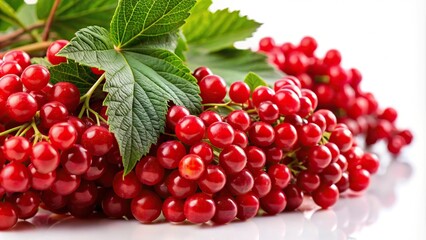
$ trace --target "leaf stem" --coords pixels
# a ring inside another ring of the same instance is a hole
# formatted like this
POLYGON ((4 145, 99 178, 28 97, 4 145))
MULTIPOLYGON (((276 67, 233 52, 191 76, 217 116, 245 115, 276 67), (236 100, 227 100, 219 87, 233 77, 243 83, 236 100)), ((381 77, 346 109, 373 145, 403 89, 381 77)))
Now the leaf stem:
POLYGON ((62 0, 55 0, 55 1, 52 7, 47 20, 46 23, 45 27, 42 34, 42 41, 47 41, 49 37, 51 25, 52 25, 56 11, 61 1, 62 0))

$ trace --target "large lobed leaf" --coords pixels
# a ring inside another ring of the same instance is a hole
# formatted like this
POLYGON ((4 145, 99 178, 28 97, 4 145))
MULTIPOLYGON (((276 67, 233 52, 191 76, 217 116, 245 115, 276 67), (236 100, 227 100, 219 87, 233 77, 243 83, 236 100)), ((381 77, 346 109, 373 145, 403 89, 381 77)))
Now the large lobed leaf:
POLYGON ((62 50, 61 54, 80 63, 90 66, 101 68, 106 71, 106 82, 104 88, 108 93, 105 103, 108 107, 108 112, 110 129, 115 135, 120 146, 120 151, 122 155, 126 174, 130 171, 141 157, 148 152, 152 144, 156 142, 165 125, 165 117, 168 107, 168 101, 172 101, 176 104, 186 106, 191 112, 196 113, 200 110, 201 105, 195 78, 191 74, 189 70, 176 55, 166 50, 146 47, 120 49, 116 50, 107 30, 100 27, 88 27, 77 32, 75 37, 67 47, 62 50))
POLYGON ((0 0, 0 21, 0 31, 5 30, 11 26, 12 25, 16 25, 20 26, 21 22, 18 17, 16 13, 16 10, 22 5, 24 1, 22 0, 0 0))

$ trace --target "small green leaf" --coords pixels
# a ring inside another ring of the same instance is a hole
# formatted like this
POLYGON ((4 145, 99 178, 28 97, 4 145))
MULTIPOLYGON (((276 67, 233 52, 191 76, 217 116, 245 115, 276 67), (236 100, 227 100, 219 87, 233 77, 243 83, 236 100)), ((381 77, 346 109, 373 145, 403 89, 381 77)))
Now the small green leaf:
POLYGON ((191 69, 195 69, 200 66, 207 66, 216 74, 221 76, 229 83, 236 81, 240 81, 244 79, 247 72, 255 72, 263 79, 267 81, 274 81, 283 76, 275 70, 272 66, 267 63, 267 60, 265 55, 253 52, 249 50, 242 50, 231 48, 229 49, 225 49, 221 51, 208 54, 204 54, 190 51, 187 54, 187 63, 191 69))
POLYGON ((38 57, 34 57, 32 58, 31 59, 31 63, 34 64, 38 64, 46 67, 49 68, 52 66, 53 66, 46 58, 38 57))
POLYGON ((181 59, 171 52, 163 49, 145 48, 140 47, 116 50, 107 30, 100 27, 88 27, 77 32, 75 38, 59 53, 63 56, 85 65, 101 68, 106 71, 106 82, 103 89, 108 93, 104 103, 108 106, 107 112, 110 129, 115 135, 119 144, 125 170, 125 174, 131 171, 139 159, 148 152, 152 144, 156 143, 160 133, 164 131, 165 119, 169 101, 173 102, 178 105, 184 105, 193 113, 199 112, 201 108, 201 100, 198 94, 199 90, 195 79, 188 68, 184 65, 181 59))
MULTIPOLYGON (((74 33, 81 28, 91 25, 96 25, 104 27, 108 27, 117 4, 117 0, 62 0, 55 13, 54 21, 52 25, 52 30, 56 32, 60 37, 68 39, 74 36, 74 33)), ((37 15, 39 19, 44 20, 48 18, 51 9, 55 0, 38 0, 37 5, 37 15)))
POLYGON ((268 86, 268 84, 258 75, 252 72, 249 72, 246 76, 244 80, 244 82, 248 84, 250 88, 251 92, 253 92, 257 87, 262 86, 268 86))
POLYGON ((54 83, 61 82, 68 82, 72 83, 77 86, 79 90, 81 95, 84 95, 93 85, 96 81, 98 77, 93 73, 89 67, 81 65, 73 61, 69 61, 68 63, 62 63, 58 65, 51 66, 49 69, 50 75, 51 75, 50 82, 54 83))
POLYGON ((111 37, 116 47, 121 48, 133 45, 145 40, 148 37, 158 37, 176 31, 180 26, 184 24, 184 20, 189 16, 189 11, 195 4, 195 0, 165 0, 161 1, 155 0, 120 0, 119 4, 111 22, 111 37))
MULTIPOLYGON (((188 43, 190 50, 206 52, 212 52, 233 46, 236 41, 240 41, 252 36, 252 35, 261 24, 253 20, 248 19, 246 16, 241 16, 239 11, 230 11, 227 9, 219 10, 213 13, 205 10, 203 11, 194 12, 182 29, 188 43)), ((203 8, 204 8, 208 5, 204 3, 203 8)), ((199 4, 203 4, 202 0, 199 4)))

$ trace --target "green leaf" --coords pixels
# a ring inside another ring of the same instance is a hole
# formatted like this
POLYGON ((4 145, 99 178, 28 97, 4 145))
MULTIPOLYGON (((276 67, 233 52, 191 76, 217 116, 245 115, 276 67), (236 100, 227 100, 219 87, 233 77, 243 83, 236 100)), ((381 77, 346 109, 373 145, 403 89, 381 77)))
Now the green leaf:
POLYGON ((193 70, 200 66, 207 66, 216 74, 221 76, 229 83, 242 80, 244 79, 247 72, 255 72, 262 78, 268 81, 274 81, 283 76, 271 66, 267 62, 266 56, 262 54, 253 52, 249 50, 241 50, 233 48, 228 48, 215 53, 205 54, 189 51, 187 54, 187 62, 189 66, 193 70))
MULTIPOLYGON (((54 21, 51 29, 56 32, 60 37, 68 39, 74 36, 74 33, 81 28, 92 25, 96 25, 104 27, 108 27, 117 4, 117 0, 62 0, 55 13, 54 21)), ((48 18, 51 9, 55 0, 38 0, 37 5, 37 15, 39 19, 44 20, 48 18)))
POLYGON ((199 112, 201 108, 201 100, 198 94, 199 90, 195 79, 188 68, 184 65, 181 59, 171 52, 163 49, 145 48, 141 47, 116 50, 107 29, 95 26, 82 29, 76 33, 76 36, 59 54, 85 65, 101 68, 106 71, 106 82, 103 89, 108 93, 104 103, 108 106, 107 116, 110 129, 118 140, 125 170, 125 174, 131 171, 139 159, 148 152, 152 144, 156 143, 160 133, 164 131, 165 119, 169 101, 173 102, 178 105, 184 105, 193 113, 199 112))
POLYGON ((47 58, 38 57, 35 57, 31 58, 31 63, 34 64, 38 64, 46 67, 49 68, 52 66, 53 66, 47 59, 47 58))
POLYGON ((98 78, 91 70, 89 67, 81 65, 73 61, 69 61, 68 63, 62 63, 58 65, 51 66, 49 69, 50 75, 51 75, 50 82, 54 83, 61 82, 68 82, 72 83, 77 86, 80 91, 80 94, 83 95, 91 88, 98 78))
POLYGON ((155 0, 120 0, 119 4, 111 22, 111 36, 115 45, 119 48, 134 45, 135 43, 142 42, 148 37, 156 37, 164 35, 177 30, 180 26, 184 24, 184 20, 189 16, 189 11, 195 4, 195 0, 165 0, 161 1, 155 0))
MULTIPOLYGON (((203 11, 194 12, 182 29, 188 43, 190 50, 205 52, 214 52, 225 48, 232 47, 235 42, 244 40, 252 35, 261 24, 253 20, 248 19, 246 16, 241 16, 239 11, 230 11, 227 9, 219 10, 213 13, 205 10, 203 11)), ((199 6, 200 8, 204 8, 208 5, 202 1, 198 4, 206 4, 199 6)))
POLYGON ((15 11, 16 9, 11 6, 13 6, 15 7, 19 5, 16 3, 13 5, 9 5, 9 1, 1 0, 0 1, 0 19, 12 25, 16 25, 22 27, 22 23, 21 22, 17 16, 15 11))
POLYGON ((184 62, 186 59, 185 53, 188 49, 188 46, 185 37, 182 32, 179 32, 179 35, 176 48, 174 50, 175 54, 181 58, 184 62))
POLYGON ((244 80, 244 81, 250 88, 251 92, 253 92, 257 87, 262 86, 268 86, 268 85, 260 76, 255 73, 251 72, 249 72, 246 76, 244 80))

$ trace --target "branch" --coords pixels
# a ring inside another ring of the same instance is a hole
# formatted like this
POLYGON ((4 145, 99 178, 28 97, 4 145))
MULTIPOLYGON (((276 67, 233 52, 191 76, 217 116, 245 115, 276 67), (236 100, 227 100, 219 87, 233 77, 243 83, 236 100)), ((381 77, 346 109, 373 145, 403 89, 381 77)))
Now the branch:
POLYGON ((2 43, 12 41, 26 33, 30 32, 36 29, 41 28, 44 26, 44 23, 42 22, 38 23, 36 23, 25 28, 21 28, 15 31, 8 34, 6 34, 2 36, 0 36, 0 43, 2 43))
POLYGON ((59 0, 55 0, 55 1, 50 12, 47 20, 46 23, 45 27, 42 34, 42 41, 47 41, 49 37, 50 29, 54 19, 55 13, 61 1, 59 0))
MULTIPOLYGON (((29 53, 40 51, 46 51, 52 42, 53 41, 44 41, 42 42, 37 42, 35 43, 22 46, 10 50, 21 50, 26 52, 29 53)), ((0 59, 6 53, 4 52, 0 52, 0 59)))

